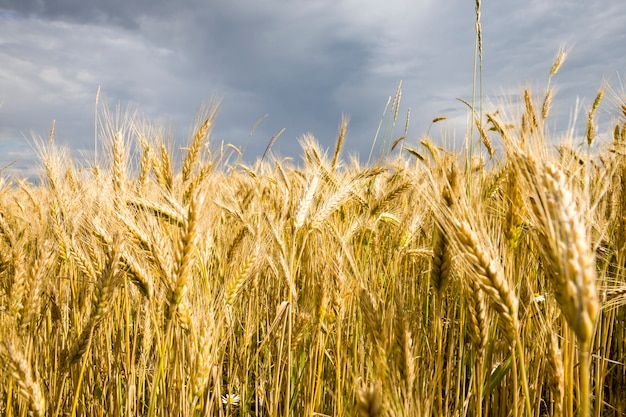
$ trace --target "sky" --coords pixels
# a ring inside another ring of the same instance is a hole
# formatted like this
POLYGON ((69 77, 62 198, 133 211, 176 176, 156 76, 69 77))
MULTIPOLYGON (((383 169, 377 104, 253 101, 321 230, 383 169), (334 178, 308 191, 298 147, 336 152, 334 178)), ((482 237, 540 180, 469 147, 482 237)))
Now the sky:
MULTIPOLYGON (((222 102, 212 135, 213 144, 231 143, 244 151, 244 160, 251 164, 261 156, 272 136, 285 129, 272 148, 276 156, 302 159, 301 137, 309 132, 332 154, 342 113, 351 118, 343 152, 367 161, 380 121, 384 120, 376 144, 387 143, 404 134, 406 115, 410 108, 410 124, 405 144, 416 147, 436 116, 449 118, 431 127, 432 138, 459 147, 464 137, 468 110, 457 98, 472 100, 475 41, 475 0, 194 0, 175 2, 168 0, 0 0, 0 175, 37 176, 37 140, 47 140, 54 119, 56 143, 67 146, 80 165, 94 158, 97 90, 100 115, 104 106, 133 110, 138 118, 166 127, 177 149, 185 144, 201 107, 217 98, 222 102), (396 129, 391 132, 389 111, 384 108, 402 81, 402 93, 396 129), (266 115, 251 134, 251 128, 266 115)), ((556 90, 553 108, 555 134, 566 129, 575 109, 586 113, 603 81, 624 98, 626 62, 626 2, 619 0, 483 0, 480 10, 483 41, 483 94, 486 101, 516 101, 522 87, 531 86, 539 96, 545 90, 552 61, 562 46, 570 50, 568 58, 551 84, 556 90)), ((615 98, 604 101, 599 131, 608 131, 615 98)))

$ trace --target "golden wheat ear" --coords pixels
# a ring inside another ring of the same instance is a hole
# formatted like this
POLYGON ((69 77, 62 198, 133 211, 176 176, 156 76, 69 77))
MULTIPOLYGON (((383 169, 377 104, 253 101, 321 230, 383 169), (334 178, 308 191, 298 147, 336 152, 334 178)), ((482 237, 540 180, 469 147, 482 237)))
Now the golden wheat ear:
POLYGON ((5 357, 5 361, 8 365, 9 371, 18 384, 20 394, 25 398, 29 405, 30 412, 35 416, 44 416, 46 409, 46 401, 40 385, 37 380, 29 361, 27 361, 22 352, 14 342, 13 340, 5 340, 2 344, 2 349, 0 351, 5 357))
POLYGON ((377 386, 373 386, 369 387, 364 387, 358 390, 357 395, 357 403, 356 405, 358 417, 378 417, 382 415, 382 397, 380 390, 377 386))
POLYGON ((472 277, 477 280, 482 291, 489 295, 494 302, 494 306, 504 321, 505 335, 512 346, 516 343, 519 327, 518 309, 519 301, 505 276, 503 267, 493 253, 492 249, 483 244, 486 240, 479 237, 468 222, 454 219, 453 223, 456 231, 456 237, 466 261, 473 269, 472 277))
POLYGON ((194 166, 198 160, 200 151, 205 141, 207 140, 210 133, 219 109, 219 101, 216 101, 209 105, 207 109, 203 110, 196 123, 195 132, 190 141, 187 150, 187 154, 183 162, 182 169, 182 179, 183 183, 187 182, 191 177, 193 172, 194 166))
POLYGON ((562 354, 561 350, 558 345, 557 337, 553 334, 548 337, 548 354, 547 359, 548 383, 552 396, 552 400, 554 404, 554 416, 563 416, 563 401, 565 389, 564 372, 562 354))
POLYGON ((533 225, 546 265, 545 272, 552 282, 558 304, 568 323, 574 331, 581 344, 586 345, 591 341, 600 306, 596 288, 596 276, 595 257, 587 232, 585 213, 581 210, 562 170, 550 163, 539 165, 529 158, 520 156, 520 174, 525 177, 527 188, 532 194, 530 200, 533 225))

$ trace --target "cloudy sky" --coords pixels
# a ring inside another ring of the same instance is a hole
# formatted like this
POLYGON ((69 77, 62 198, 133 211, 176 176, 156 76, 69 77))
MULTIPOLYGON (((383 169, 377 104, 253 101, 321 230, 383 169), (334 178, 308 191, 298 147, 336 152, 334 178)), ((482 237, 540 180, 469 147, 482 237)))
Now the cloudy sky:
MULTIPOLYGON (((446 133, 447 141, 462 141, 467 110, 456 98, 471 99, 474 47, 475 1, 467 0, 195 0, 175 2, 168 0, 0 0, 0 169, 17 160, 2 172, 34 172, 33 138, 47 138, 52 121, 56 120, 56 141, 68 145, 79 159, 93 156, 95 96, 101 85, 100 102, 136 109, 141 116, 170 127, 178 144, 183 144, 201 106, 217 96, 223 101, 212 139, 245 148, 245 159, 251 163, 261 154, 271 137, 285 127, 273 150, 282 155, 300 159, 299 137, 310 131, 324 146, 332 149, 342 112, 351 117, 345 151, 360 154, 362 161, 366 160, 388 99, 402 80, 402 98, 396 132, 381 133, 378 141, 402 135, 408 107, 411 111, 408 143, 417 143, 435 116, 449 117, 430 131, 435 136, 446 133), (268 114, 252 135, 248 134, 257 120, 268 114)), ((560 126, 566 126, 579 98, 580 109, 587 110, 603 80, 608 80, 615 90, 623 92, 626 67, 626 2, 619 0, 484 0, 481 17, 484 49, 483 92, 489 98, 515 97, 521 86, 532 85, 537 92, 545 88, 552 60, 562 45, 572 51, 552 85, 558 88, 554 108, 560 126)))

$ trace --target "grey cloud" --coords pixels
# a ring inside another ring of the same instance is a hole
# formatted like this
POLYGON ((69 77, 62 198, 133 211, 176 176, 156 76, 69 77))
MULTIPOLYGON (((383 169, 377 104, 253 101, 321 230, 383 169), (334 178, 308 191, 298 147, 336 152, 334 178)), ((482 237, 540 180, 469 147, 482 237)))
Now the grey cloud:
MULTIPOLYGON (((352 116, 346 147, 366 157, 388 95, 393 95, 398 82, 403 79, 403 97, 399 124, 403 124, 407 108, 411 107, 410 141, 417 141, 435 116, 448 116, 451 120, 437 125, 442 131, 457 128, 457 137, 462 138, 467 109, 454 99, 471 97, 474 35, 474 2, 468 0, 387 2, 360 0, 319 1, 233 0, 178 2, 141 0, 129 2, 119 0, 86 2, 72 1, 0 1, 1 14, 0 39, 0 100, 6 103, 0 111, 0 147, 8 141, 23 141, 20 132, 46 134, 52 118, 57 120, 58 137, 88 150, 93 132, 93 100, 98 83, 111 104, 133 102, 145 116, 173 125, 178 140, 183 142, 200 104, 215 94, 224 98, 214 136, 247 148, 248 161, 261 153, 272 135, 284 127, 286 131, 275 145, 277 152, 295 157, 300 153, 296 138, 307 132, 313 132, 326 147, 332 147, 341 113, 352 116), (268 112, 270 116, 261 123, 251 139, 247 134, 256 120, 268 112)), ((552 58, 563 43, 574 48, 553 84, 558 92, 554 110, 565 123, 578 94, 592 100, 602 78, 626 67, 624 50, 626 5, 621 2, 574 2, 562 0, 503 1, 483 2, 482 21, 484 44, 483 92, 488 96, 515 95, 528 80, 538 94, 545 85, 552 58)), ((0 168, 6 158, 0 155, 0 168)))
POLYGON ((165 0, 135 0, 131 1, 119 0, 95 1, 71 0, 1 0, 0 9, 17 11, 24 16, 81 23, 92 23, 116 25, 131 29, 138 29, 138 20, 141 16, 171 13, 175 8, 176 3, 165 0))

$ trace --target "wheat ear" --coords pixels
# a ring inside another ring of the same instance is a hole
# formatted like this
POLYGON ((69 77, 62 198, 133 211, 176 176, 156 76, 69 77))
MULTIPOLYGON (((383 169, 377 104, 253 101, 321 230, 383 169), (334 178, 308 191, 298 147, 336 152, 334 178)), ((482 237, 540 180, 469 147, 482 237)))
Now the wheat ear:
MULTIPOLYGON (((30 410, 34 416, 45 416, 46 402, 42 392, 40 384, 36 380, 33 370, 21 351, 9 337, 3 343, 5 354, 5 359, 12 375, 18 383, 20 394, 26 399, 29 404, 30 410)), ((11 399, 6 400, 11 401, 11 399)))
POLYGON ((562 354, 558 345, 557 338, 553 333, 549 338, 547 362, 548 376, 548 383, 551 391, 554 404, 553 416, 558 417, 563 416, 563 403, 565 388, 564 374, 562 354))
POLYGON ((233 278, 229 283, 226 289, 225 298, 227 305, 232 305, 236 300, 243 288, 248 279, 251 270, 257 258, 257 253, 255 252, 246 258, 241 264, 238 269, 236 274, 233 278))
POLYGON ((187 155, 183 163, 182 172, 182 181, 185 182, 190 178, 194 165, 197 160, 200 149, 211 128, 215 116, 216 108, 214 105, 208 115, 199 126, 190 142, 187 155))
POLYGON ((160 151, 161 157, 158 161, 158 165, 155 166, 157 175, 160 185, 170 192, 172 191, 173 181, 173 176, 170 158, 169 153, 165 144, 161 144, 160 151))
POLYGON ((358 390, 356 398, 357 398, 357 405, 356 403, 358 417, 379 417, 382 413, 382 397, 380 390, 377 386, 372 386, 370 387, 365 387, 358 390))
POLYGON ((39 314, 42 300, 41 298, 42 288, 46 281, 47 273, 48 275, 53 261, 54 250, 50 242, 47 241, 42 243, 38 249, 38 255, 31 269, 31 276, 32 278, 30 290, 31 295, 25 305, 20 323, 20 333, 24 334, 29 325, 34 323, 39 314))
POLYGON ((582 213, 578 208, 572 192, 568 189, 565 176, 555 165, 547 164, 542 171, 538 190, 539 198, 535 199, 534 211, 537 216, 539 237, 550 268, 545 272, 552 278, 555 288, 555 295, 560 308, 581 343, 588 344, 593 334, 594 324, 600 308, 596 287, 595 257, 588 239, 582 213))
POLYGON ((490 157, 493 158, 495 155, 495 149, 487 131, 482 123, 475 116, 474 121, 476 127, 477 127, 479 134, 486 149, 490 157))
POLYGON ((314 229, 320 228, 325 220, 343 204, 348 200, 350 195, 357 184, 357 182, 352 180, 343 185, 332 195, 328 198, 314 216, 311 222, 311 228, 314 229))
POLYGON ((541 113, 542 124, 548 117, 549 111, 550 110, 553 97, 553 91, 554 90, 550 89, 546 91, 546 92, 542 106, 541 113))
POLYGON ((187 292, 188 288, 187 282, 190 275, 194 260, 193 254, 196 244, 196 231, 198 219, 198 212, 199 208, 202 204, 202 200, 196 197, 191 200, 185 221, 177 253, 177 264, 175 276, 175 281, 171 283, 170 292, 168 300, 168 309, 166 315, 166 328, 169 321, 173 316, 187 292))
POLYGON ((604 91, 600 90, 597 95, 589 112, 586 127, 586 135, 588 146, 592 146, 591 145, 595 136, 595 131, 594 116, 597 109, 604 95, 604 91))
POLYGON ((437 294, 441 294, 446 288, 452 274, 452 256, 448 247, 448 243, 446 235, 442 229, 438 226, 434 227, 433 250, 433 255, 431 265, 430 279, 434 289, 436 290, 437 294))
POLYGON ((303 198, 300 203, 299 207, 296 213, 294 225, 298 229, 303 225, 305 221, 313 201, 316 192, 320 184, 320 174, 315 174, 312 179, 303 198))
POLYGON ((13 280, 10 292, 10 313, 19 320, 22 316, 24 307, 23 303, 27 287, 27 272, 25 269, 26 261, 24 250, 21 245, 15 245, 13 249, 13 280))
POLYGON ((126 183, 125 174, 126 170, 125 165, 125 151, 124 140, 122 132, 117 132, 115 135, 113 145, 113 178, 114 200, 114 207, 117 212, 121 209, 123 200, 125 181, 126 183))
POLYGON ((489 323, 487 313, 487 305, 486 305, 482 289, 476 280, 470 280, 468 291, 469 295, 467 305, 468 306, 471 330, 471 337, 478 354, 482 353, 486 347, 489 340, 489 323))
POLYGON ((141 138, 140 141, 143 150, 140 161, 140 171, 138 179, 138 189, 139 193, 143 192, 147 184, 150 172, 152 168, 153 160, 152 150, 145 138, 141 138))
POLYGON ((343 145, 349 122, 349 118, 344 114, 342 117, 339 129, 338 137, 337 139, 332 161, 331 164, 331 168, 334 169, 336 168, 343 145))
POLYGON ((528 122, 530 125, 530 133, 536 132, 539 128, 536 111, 535 110, 531 94, 529 90, 524 90, 524 100, 526 108, 526 114, 528 118, 528 122))
POLYGON ((473 278, 477 279, 481 289, 492 298, 495 304, 495 308, 503 319, 505 324, 505 335, 510 343, 514 345, 519 327, 518 310, 518 298, 510 288, 509 283, 505 278, 502 266, 488 248, 483 245, 475 232, 467 221, 454 219, 453 222, 458 240, 461 245, 462 254, 472 268, 473 278))

